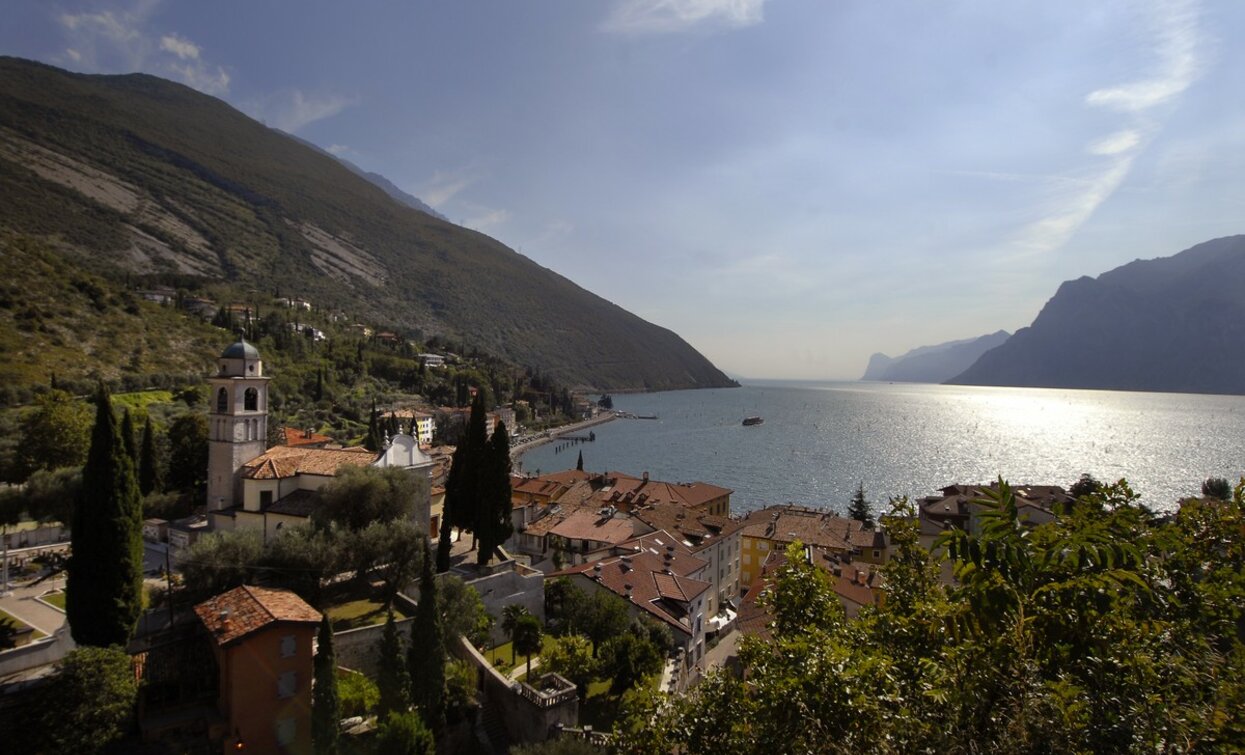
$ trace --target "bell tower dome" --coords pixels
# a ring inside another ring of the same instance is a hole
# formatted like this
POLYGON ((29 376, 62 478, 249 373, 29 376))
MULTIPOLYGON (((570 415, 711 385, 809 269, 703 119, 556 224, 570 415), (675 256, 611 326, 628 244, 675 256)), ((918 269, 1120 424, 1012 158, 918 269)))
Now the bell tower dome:
POLYGON ((209 442, 209 460, 207 494, 207 511, 226 509, 240 502, 240 481, 238 473, 242 465, 264 453, 267 443, 268 397, 268 377, 263 376, 263 366, 257 349, 242 338, 224 350, 217 361, 218 372, 208 380, 210 388, 208 420, 209 442))

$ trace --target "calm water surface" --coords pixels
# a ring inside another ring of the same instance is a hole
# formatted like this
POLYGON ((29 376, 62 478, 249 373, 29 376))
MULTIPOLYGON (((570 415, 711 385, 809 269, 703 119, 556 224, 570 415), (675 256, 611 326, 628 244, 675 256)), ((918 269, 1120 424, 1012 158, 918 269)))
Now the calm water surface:
POLYGON ((755 383, 740 388, 615 396, 615 408, 638 414, 656 414, 659 420, 617 420, 595 428, 596 441, 563 448, 549 443, 522 456, 523 470, 549 472, 573 467, 581 450, 587 470, 616 470, 673 482, 701 480, 733 488, 732 508, 736 513, 787 501, 843 509, 859 481, 873 502, 891 495, 924 496, 947 484, 985 482, 1001 475, 1013 483, 1070 484, 1084 471, 1103 481, 1126 477, 1145 503, 1159 509, 1171 508, 1179 497, 1199 493, 1202 480, 1213 475, 1235 480, 1245 472, 1245 397, 849 382, 845 383, 755 383), (740 421, 751 414, 764 416, 764 425, 743 428, 740 421))

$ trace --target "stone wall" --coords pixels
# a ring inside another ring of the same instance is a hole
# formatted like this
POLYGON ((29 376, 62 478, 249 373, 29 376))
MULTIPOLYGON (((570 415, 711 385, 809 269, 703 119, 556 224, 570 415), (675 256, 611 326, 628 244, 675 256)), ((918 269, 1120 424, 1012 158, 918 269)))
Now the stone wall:
POLYGON ((495 669, 466 638, 461 638, 451 645, 456 656, 469 661, 477 676, 477 686, 482 706, 501 720, 511 745, 545 741, 563 729, 576 726, 578 722, 578 694, 573 684, 557 674, 544 674, 536 687, 523 683, 511 681, 495 669))
POLYGON ((544 577, 542 573, 508 560, 502 564, 506 568, 485 576, 470 580, 466 583, 477 590, 488 613, 498 619, 493 626, 490 639, 495 643, 505 642, 508 638, 499 624, 503 609, 508 605, 515 604, 523 605, 529 613, 539 618, 543 624, 545 620, 544 599, 544 577))

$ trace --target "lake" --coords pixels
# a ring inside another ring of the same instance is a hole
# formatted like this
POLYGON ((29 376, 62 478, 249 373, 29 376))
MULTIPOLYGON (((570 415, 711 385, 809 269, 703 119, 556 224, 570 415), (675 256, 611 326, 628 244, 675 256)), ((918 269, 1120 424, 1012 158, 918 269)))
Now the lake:
POLYGON ((703 481, 733 488, 732 511, 741 512, 784 501, 843 510, 859 482, 874 505, 893 495, 924 496, 951 483, 980 483, 1003 477, 1013 483, 1070 485, 1085 471, 1104 481, 1126 478, 1152 509, 1172 509, 1180 497, 1198 494, 1206 477, 1225 477, 1234 483, 1245 471, 1245 397, 1051 389, 1008 388, 850 382, 756 382, 740 388, 615 395, 614 408, 640 415, 657 415, 657 420, 620 419, 593 428, 597 440, 578 444, 553 443, 530 450, 520 458, 524 472, 550 472, 574 467, 581 450, 587 471, 614 470, 671 482, 703 481), (751 414, 764 417, 764 424, 745 428, 740 421, 751 414))

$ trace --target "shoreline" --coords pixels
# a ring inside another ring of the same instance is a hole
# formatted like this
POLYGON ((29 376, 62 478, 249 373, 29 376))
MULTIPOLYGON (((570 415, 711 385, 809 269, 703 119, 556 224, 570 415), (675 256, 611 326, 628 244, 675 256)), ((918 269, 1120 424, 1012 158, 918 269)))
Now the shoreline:
POLYGON ((522 455, 529 450, 558 440, 562 436, 609 422, 619 418, 615 412, 611 411, 594 418, 566 425, 546 431, 537 436, 511 448, 511 462, 521 462, 522 455))

